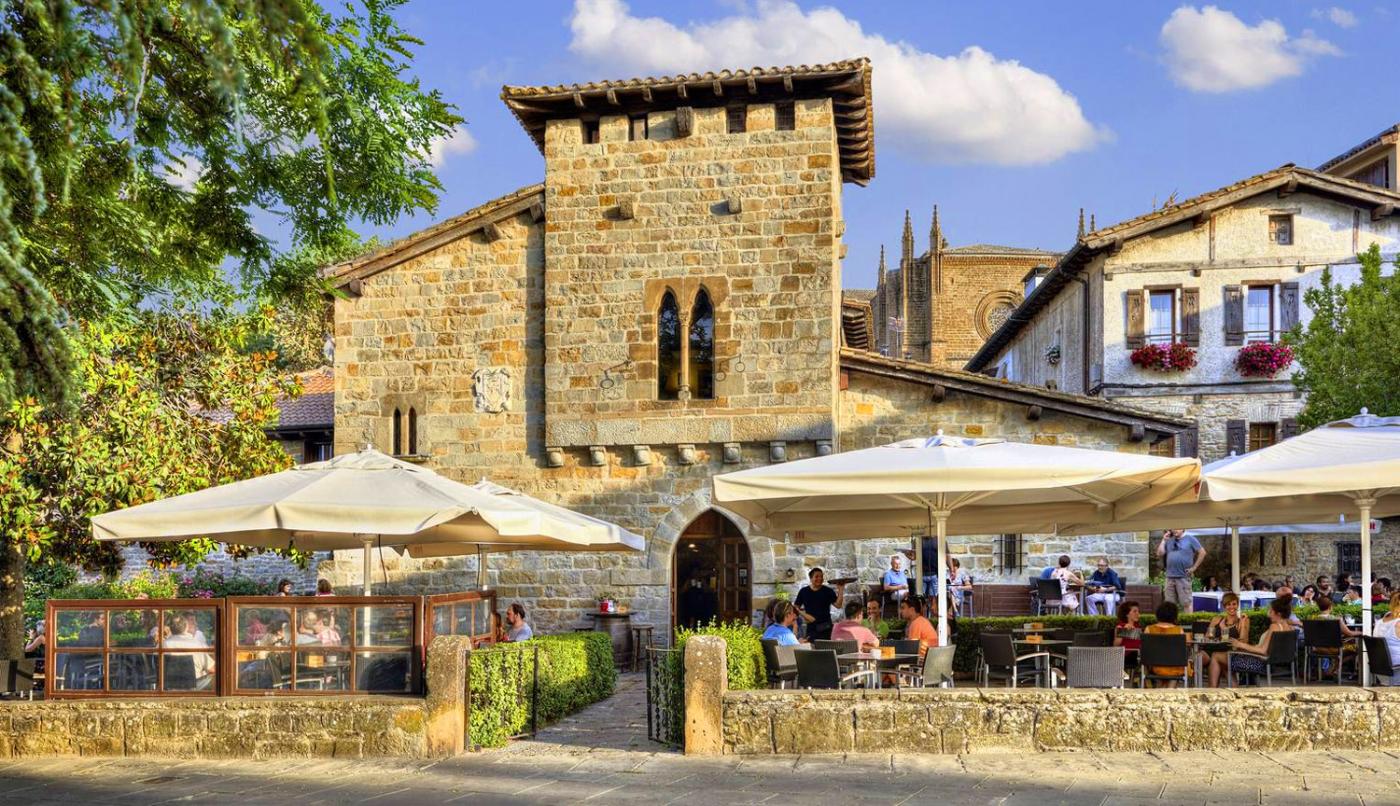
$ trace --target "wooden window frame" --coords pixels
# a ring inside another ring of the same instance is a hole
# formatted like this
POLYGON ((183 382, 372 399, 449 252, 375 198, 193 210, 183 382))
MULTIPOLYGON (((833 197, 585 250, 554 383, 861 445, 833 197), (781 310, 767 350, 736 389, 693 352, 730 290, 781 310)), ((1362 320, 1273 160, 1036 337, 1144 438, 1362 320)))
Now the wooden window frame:
POLYGON ((452 608, 448 623, 456 627, 455 609, 465 603, 487 602, 488 620, 489 624, 486 633, 474 632, 470 634, 474 648, 495 643, 495 627, 501 623, 501 616, 497 608, 497 593, 493 590, 431 595, 424 597, 423 628, 424 638, 422 644, 424 656, 424 668, 426 668, 426 654, 437 635, 461 635, 453 631, 439 633, 436 629, 435 609, 442 607, 452 608))
POLYGON ((1244 283, 1243 290, 1243 298, 1242 335, 1244 344, 1257 343, 1273 343, 1278 337, 1278 300, 1279 296, 1277 283, 1244 283), (1268 291, 1268 300, 1269 326, 1266 339, 1258 337, 1259 331, 1252 331, 1248 329, 1248 323, 1250 307, 1249 301, 1251 293, 1257 289, 1263 289, 1268 291))
POLYGON ((222 654, 225 624, 225 599, 116 599, 112 600, 52 599, 46 603, 45 663, 46 675, 45 696, 54 699, 99 699, 167 697, 213 698, 226 694, 227 676, 222 654), (163 630, 154 647, 112 647, 110 634, 112 611, 152 610, 157 612, 157 626, 164 626, 167 611, 210 610, 214 611, 216 635, 207 648, 165 648, 163 630), (165 690, 165 656, 170 655, 191 655, 206 654, 214 656, 215 666, 212 685, 206 690, 165 690), (57 647, 58 615, 62 611, 73 612, 103 611, 104 615, 103 644, 99 647, 57 647), (152 690, 111 690, 111 656, 124 654, 156 655, 156 688, 152 690), (102 689, 59 689, 57 669, 59 655, 94 655, 102 655, 102 689))
POLYGON ((586 120, 580 120, 580 127, 582 144, 587 145, 595 145, 601 143, 601 129, 600 120, 586 120))
POLYGON ((731 105, 726 107, 726 132, 729 134, 735 134, 746 133, 747 129, 747 106, 740 104, 738 105, 731 105))
POLYGON ((796 117, 795 102, 790 101, 780 102, 775 103, 775 130, 780 131, 794 131, 796 127, 795 122, 796 117))
POLYGON ((1144 298, 1144 311, 1143 334, 1144 344, 1171 344, 1181 340, 1181 308, 1179 299, 1181 287, 1176 285, 1169 286, 1147 286, 1143 288, 1144 298), (1152 317, 1152 303, 1153 295, 1169 294, 1171 301, 1171 330, 1169 340, 1165 342, 1157 340, 1161 338, 1160 334, 1155 334, 1151 331, 1152 317))
POLYGON ((1253 452, 1278 443, 1278 422, 1258 422, 1250 422, 1247 427, 1246 438, 1246 453, 1253 452), (1263 429, 1268 427, 1270 439, 1266 444, 1256 438, 1256 428, 1263 429), (1256 442, 1260 443, 1256 448, 1256 442))
POLYGON ((1295 214, 1290 213, 1270 213, 1267 218, 1268 234, 1269 242, 1277 246, 1292 246, 1296 244, 1295 214), (1278 240, 1276 223, 1286 219, 1287 225, 1288 241, 1282 241, 1278 240))
POLYGON ((643 113, 629 116, 628 121, 628 135, 629 141, 640 141, 649 139, 649 120, 647 114, 643 113))

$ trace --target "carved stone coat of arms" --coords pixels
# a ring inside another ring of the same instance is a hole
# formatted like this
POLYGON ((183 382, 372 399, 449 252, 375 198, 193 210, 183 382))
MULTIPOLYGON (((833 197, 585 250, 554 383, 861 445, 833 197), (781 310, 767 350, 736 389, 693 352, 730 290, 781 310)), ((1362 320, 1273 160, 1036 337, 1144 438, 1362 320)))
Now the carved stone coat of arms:
POLYGON ((479 368, 472 373, 475 410, 479 412, 497 413, 509 410, 512 390, 510 371, 505 368, 479 368))

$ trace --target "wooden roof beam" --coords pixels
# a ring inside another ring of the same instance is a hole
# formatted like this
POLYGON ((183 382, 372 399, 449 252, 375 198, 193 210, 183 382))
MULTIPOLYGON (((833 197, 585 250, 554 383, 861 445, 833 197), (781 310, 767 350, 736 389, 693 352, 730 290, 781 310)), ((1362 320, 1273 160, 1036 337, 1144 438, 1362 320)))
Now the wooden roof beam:
POLYGON ((1371 221, 1379 221, 1395 212, 1395 204, 1391 203, 1385 203, 1371 209, 1371 221))

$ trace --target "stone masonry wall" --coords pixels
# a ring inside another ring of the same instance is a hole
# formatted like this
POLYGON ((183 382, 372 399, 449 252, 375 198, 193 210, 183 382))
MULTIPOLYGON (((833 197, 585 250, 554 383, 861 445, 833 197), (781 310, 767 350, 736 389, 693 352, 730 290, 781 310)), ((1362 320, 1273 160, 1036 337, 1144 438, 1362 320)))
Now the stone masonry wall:
POLYGON ((794 130, 775 131, 773 104, 749 105, 746 132, 727 133, 725 108, 694 109, 694 132, 686 137, 675 136, 675 112, 651 112, 647 138, 630 141, 626 116, 602 117, 599 126, 600 143, 584 144, 578 120, 550 120, 545 137, 546 197, 544 320, 547 443, 553 446, 630 445, 831 438, 839 288, 840 171, 832 107, 828 98, 796 101, 794 130), (683 325, 702 286, 715 302, 715 399, 657 400, 656 319, 661 298, 668 288, 677 294, 683 325))
MULTIPOLYGON (((858 449, 936 433, 970 437, 998 437, 1014 441, 1146 453, 1148 444, 1128 442, 1124 427, 1046 411, 1038 422, 1025 419, 1025 408, 949 390, 942 404, 931 403, 926 387, 850 372, 848 388, 840 395, 841 450, 858 449)), ((997 567, 992 536, 949 537, 949 549, 976 582, 1023 583, 1026 576, 1056 562, 1061 554, 1069 554, 1074 568, 1090 567, 1099 556, 1106 556, 1115 570, 1135 584, 1146 581, 1148 573, 1148 546, 1143 534, 1119 534, 1113 535, 1060 538, 1053 535, 1029 535, 1024 537, 1024 570, 1006 573, 997 567)))
POLYGON ((1400 690, 1316 687, 1291 689, 1173 690, 916 689, 857 691, 732 691, 723 696, 722 732, 725 753, 750 755, 873 752, 956 754, 983 751, 1140 751, 1394 750, 1400 747, 1400 690))

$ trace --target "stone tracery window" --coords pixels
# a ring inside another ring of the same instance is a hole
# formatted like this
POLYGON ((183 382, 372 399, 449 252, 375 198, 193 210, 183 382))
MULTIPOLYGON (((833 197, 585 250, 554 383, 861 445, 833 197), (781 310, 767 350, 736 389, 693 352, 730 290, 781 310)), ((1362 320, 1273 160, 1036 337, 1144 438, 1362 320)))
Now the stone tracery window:
POLYGON ((664 295, 658 310, 657 327, 657 378, 658 388, 657 397, 661 400, 678 400, 681 385, 682 353, 680 310, 674 293, 668 290, 664 295))
POLYGON ((692 309, 689 330, 689 354, 687 360, 687 378, 691 396, 697 399, 711 399, 715 398, 714 387, 714 310, 708 291, 702 287, 697 294, 692 309))

